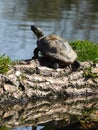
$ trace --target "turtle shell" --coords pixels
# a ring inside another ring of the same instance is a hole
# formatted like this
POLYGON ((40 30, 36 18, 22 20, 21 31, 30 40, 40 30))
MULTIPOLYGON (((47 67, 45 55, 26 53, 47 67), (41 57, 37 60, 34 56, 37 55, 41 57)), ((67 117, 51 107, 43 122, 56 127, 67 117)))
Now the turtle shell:
POLYGON ((60 37, 56 35, 50 34, 52 35, 44 36, 38 39, 37 44, 37 45, 39 49, 42 53, 44 55, 53 59, 55 59, 62 62, 69 64, 74 62, 76 60, 77 56, 76 52, 75 52, 69 44, 68 41, 67 41, 60 37))

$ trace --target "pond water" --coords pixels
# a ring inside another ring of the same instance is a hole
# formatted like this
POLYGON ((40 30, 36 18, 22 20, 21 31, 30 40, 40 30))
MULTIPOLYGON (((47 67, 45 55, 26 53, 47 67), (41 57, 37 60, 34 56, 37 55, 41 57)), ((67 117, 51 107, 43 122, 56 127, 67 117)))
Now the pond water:
POLYGON ((55 100, 35 100, 37 101, 33 100, 28 102, 15 103, 17 104, 10 103, 5 105, 5 104, 0 105, 0 130, 98 130, 98 96, 87 97, 83 96, 85 97, 75 97, 63 99, 55 100))
POLYGON ((33 54, 33 51, 36 46, 36 36, 31 32, 30 27, 32 24, 37 25, 41 28, 42 28, 45 34, 55 33, 68 40, 69 41, 78 40, 89 40, 98 43, 98 0, 41 0, 11 0, 0 0, 0 51, 0 55, 5 54, 11 57, 12 60, 25 59, 31 58, 33 54))

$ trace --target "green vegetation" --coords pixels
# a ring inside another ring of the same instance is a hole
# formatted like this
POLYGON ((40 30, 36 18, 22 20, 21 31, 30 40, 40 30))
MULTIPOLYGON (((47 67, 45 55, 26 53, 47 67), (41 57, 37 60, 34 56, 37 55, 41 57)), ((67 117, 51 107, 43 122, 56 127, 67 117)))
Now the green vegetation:
POLYGON ((0 126, 0 130, 8 130, 10 129, 5 126, 0 126))
POLYGON ((7 56, 3 55, 1 56, 0 57, 0 73, 4 74, 8 72, 9 68, 9 67, 12 63, 11 59, 7 56))
POLYGON ((95 44, 89 41, 83 40, 85 41, 75 41, 70 43, 74 50, 77 52, 79 62, 80 61, 91 61, 98 62, 98 44, 95 44))

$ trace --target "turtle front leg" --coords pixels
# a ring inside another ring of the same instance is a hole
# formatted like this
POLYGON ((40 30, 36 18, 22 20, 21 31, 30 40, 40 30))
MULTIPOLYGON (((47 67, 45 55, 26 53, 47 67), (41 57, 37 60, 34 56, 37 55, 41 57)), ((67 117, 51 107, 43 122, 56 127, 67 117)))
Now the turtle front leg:
POLYGON ((38 58, 38 54, 39 50, 38 47, 34 49, 34 57, 33 55, 32 59, 37 59, 38 58))

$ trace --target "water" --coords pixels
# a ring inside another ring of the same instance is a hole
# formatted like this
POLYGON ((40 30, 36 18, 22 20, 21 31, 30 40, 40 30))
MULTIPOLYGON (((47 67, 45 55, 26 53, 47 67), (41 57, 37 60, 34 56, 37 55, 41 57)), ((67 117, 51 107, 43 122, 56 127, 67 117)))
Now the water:
POLYGON ((0 130, 98 130, 98 96, 87 97, 83 96, 85 97, 75 97, 57 100, 36 100, 38 101, 33 100, 30 102, 24 102, 16 104, 12 104, 10 103, 5 105, 5 104, 0 105, 0 130))
POLYGON ((31 32, 30 27, 33 24, 37 25, 41 28, 42 28, 45 34, 55 33, 66 39, 70 41, 77 40, 89 40, 98 43, 98 1, 96 0, 75 0, 77 1, 71 0, 35 0, 0 0, 0 55, 5 54, 11 57, 12 60, 23 59, 27 59, 32 57, 34 48, 36 47, 36 36, 31 32))

